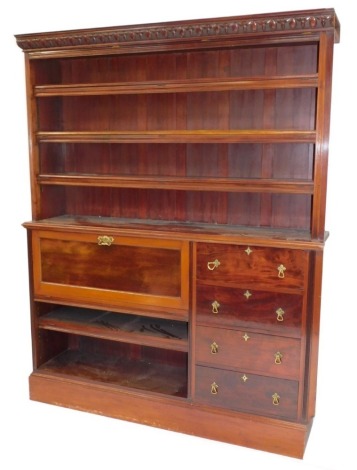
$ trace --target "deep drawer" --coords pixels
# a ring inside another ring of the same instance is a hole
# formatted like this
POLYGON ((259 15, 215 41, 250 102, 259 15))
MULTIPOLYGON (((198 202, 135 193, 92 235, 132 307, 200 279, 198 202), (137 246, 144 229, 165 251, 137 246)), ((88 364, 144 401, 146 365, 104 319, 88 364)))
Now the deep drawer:
POLYGON ((235 368, 255 373, 260 373, 267 375, 292 379, 299 379, 300 367, 300 340, 296 339, 254 333, 243 331, 198 326, 196 330, 196 363, 206 364, 215 367, 235 368))
POLYGON ((263 285, 267 287, 285 289, 300 289, 304 288, 308 265, 308 252, 300 250, 258 247, 252 246, 197 243, 197 279, 215 284, 228 285, 263 285))
POLYGON ((189 256, 188 243, 174 240, 160 240, 144 238, 132 238, 102 234, 43 231, 34 230, 32 234, 32 241, 34 265, 34 291, 36 297, 53 297, 57 299, 79 301, 86 304, 121 306, 130 305, 170 309, 188 310, 188 284, 189 256))
POLYGON ((212 368, 201 366, 196 366, 196 386, 195 401, 214 406, 240 411, 250 412, 269 416, 293 419, 297 419, 298 401, 298 381, 280 379, 249 374, 242 371, 237 372, 212 368))
POLYGON ((284 334, 288 334, 297 337, 301 335, 301 331, 303 296, 301 295, 280 293, 243 288, 228 288, 203 284, 198 284, 196 300, 197 322, 217 326, 225 325, 225 327, 256 328, 263 330, 284 334))

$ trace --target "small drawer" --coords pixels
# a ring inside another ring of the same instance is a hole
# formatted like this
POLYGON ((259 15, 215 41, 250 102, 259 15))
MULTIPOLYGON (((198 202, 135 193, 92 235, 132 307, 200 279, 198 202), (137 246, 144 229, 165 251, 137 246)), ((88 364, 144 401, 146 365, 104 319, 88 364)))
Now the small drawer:
POLYGON ((260 247, 252 246, 197 243, 197 279, 214 284, 228 285, 247 285, 247 281, 251 285, 263 285, 270 288, 291 289, 304 289, 308 266, 308 252, 300 250, 260 247))
POLYGON ((280 379, 250 374, 243 371, 232 371, 200 366, 196 366, 196 384, 195 401, 213 406, 222 407, 232 410, 255 413, 268 416, 295 419, 297 418, 298 402, 298 389, 299 384, 297 381, 280 379))
POLYGON ((297 339, 253 333, 242 330, 243 331, 198 326, 196 330, 196 363, 208 365, 215 367, 235 368, 255 373, 259 373, 272 376, 293 379, 299 379, 300 367, 300 340, 297 339))
POLYGON ((217 326, 245 328, 257 328, 264 331, 273 332, 280 334, 288 334, 297 337, 301 336, 301 331, 303 296, 299 294, 290 294, 262 291, 250 288, 236 288, 206 285, 207 284, 198 284, 197 289, 196 302, 197 322, 217 326))
POLYGON ((32 244, 34 264, 34 289, 36 298, 51 298, 85 304, 101 305, 117 307, 134 306, 141 308, 174 309, 186 312, 183 316, 187 316, 188 304, 189 253, 188 242, 182 241, 124 237, 110 233, 79 233, 33 230, 32 235, 32 244))

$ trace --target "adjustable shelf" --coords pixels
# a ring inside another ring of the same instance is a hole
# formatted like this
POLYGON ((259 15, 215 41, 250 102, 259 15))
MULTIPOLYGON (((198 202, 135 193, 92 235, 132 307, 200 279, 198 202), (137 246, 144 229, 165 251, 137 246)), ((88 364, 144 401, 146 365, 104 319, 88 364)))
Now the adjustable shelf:
POLYGON ((188 351, 188 338, 187 323, 183 322, 118 313, 96 310, 72 307, 61 307, 53 310, 39 318, 39 328, 46 330, 50 330, 99 338, 115 341, 133 344, 137 344, 178 351, 188 351))
POLYGON ((137 177, 121 176, 119 177, 91 175, 39 175, 38 180, 39 184, 43 185, 78 186, 89 186, 127 188, 168 189, 179 190, 208 191, 250 192, 269 193, 312 194, 314 186, 312 181, 291 181, 267 179, 205 178, 158 176, 137 177))
POLYGON ((40 131, 36 133, 38 142, 79 143, 180 143, 279 143, 295 142, 315 143, 316 139, 316 132, 308 130, 274 130, 269 129, 265 130, 173 130, 165 131, 161 130, 153 131, 113 131, 109 132, 79 131, 64 132, 52 131, 40 131))
POLYGON ((242 78, 222 78, 218 80, 206 79, 176 80, 139 82, 96 84, 76 84, 54 85, 38 85, 34 87, 34 97, 71 96, 104 95, 131 94, 149 94, 190 92, 238 90, 276 89, 289 88, 314 88, 318 86, 318 77, 316 73, 311 75, 271 77, 254 77, 243 80, 242 78))

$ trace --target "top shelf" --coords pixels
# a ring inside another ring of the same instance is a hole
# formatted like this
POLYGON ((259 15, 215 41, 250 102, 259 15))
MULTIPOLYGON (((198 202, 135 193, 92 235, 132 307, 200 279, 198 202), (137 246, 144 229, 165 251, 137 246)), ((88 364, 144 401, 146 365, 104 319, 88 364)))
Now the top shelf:
POLYGON ((256 77, 243 79, 239 78, 199 79, 133 82, 113 83, 85 84, 43 85, 34 86, 34 97, 71 96, 106 95, 123 94, 148 94, 169 93, 192 92, 206 92, 215 91, 238 90, 274 89, 293 88, 309 88, 318 86, 318 74, 310 74, 312 75, 290 76, 276 76, 267 78, 261 77, 256 77))

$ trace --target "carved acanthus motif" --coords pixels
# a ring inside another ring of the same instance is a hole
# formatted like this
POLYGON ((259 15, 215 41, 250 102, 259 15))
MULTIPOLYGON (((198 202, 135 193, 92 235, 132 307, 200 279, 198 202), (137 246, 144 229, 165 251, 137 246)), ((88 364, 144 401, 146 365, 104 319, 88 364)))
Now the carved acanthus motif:
POLYGON ((316 11, 316 15, 275 17, 259 17, 255 16, 250 19, 246 17, 217 20, 209 20, 195 24, 193 22, 173 24, 147 25, 143 29, 136 27, 122 27, 80 31, 71 31, 67 32, 30 35, 16 35, 17 43, 23 50, 53 49, 66 47, 114 44, 120 45, 129 43, 153 41, 169 41, 218 37, 228 35, 238 35, 303 30, 311 31, 325 29, 337 28, 335 15, 332 9, 327 15, 325 10, 323 15, 316 11))

